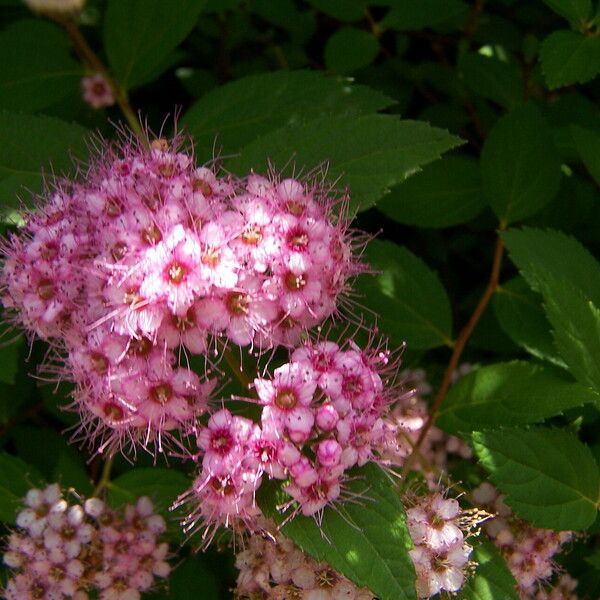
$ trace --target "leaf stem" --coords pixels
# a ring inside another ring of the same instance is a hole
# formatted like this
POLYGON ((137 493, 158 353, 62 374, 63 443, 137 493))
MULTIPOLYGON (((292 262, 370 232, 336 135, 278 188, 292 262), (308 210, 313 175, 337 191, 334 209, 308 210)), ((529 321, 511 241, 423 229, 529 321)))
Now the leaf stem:
POLYGON ((408 457, 403 467, 402 474, 406 475, 420 448, 426 436, 433 425, 440 407, 452 382, 452 376, 458 365, 463 352, 466 345, 498 286, 500 272, 504 250, 502 238, 498 235, 496 241, 490 276, 486 287, 476 307, 468 321, 459 333, 441 384, 435 396, 434 401, 430 410, 428 419, 420 433, 411 453, 408 457))
POLYGON ((114 460, 114 454, 104 462, 100 478, 93 492, 93 497, 99 497, 99 496, 107 486, 110 481, 110 477, 114 460))
POLYGON ((72 18, 56 15, 51 16, 58 24, 64 28, 67 33, 76 52, 84 64, 94 71, 100 73, 110 86, 113 91, 116 101, 120 108, 123 115, 131 128, 138 137, 143 140, 145 136, 141 125, 130 103, 125 89, 114 79, 109 70, 90 46, 80 30, 76 22, 72 18))

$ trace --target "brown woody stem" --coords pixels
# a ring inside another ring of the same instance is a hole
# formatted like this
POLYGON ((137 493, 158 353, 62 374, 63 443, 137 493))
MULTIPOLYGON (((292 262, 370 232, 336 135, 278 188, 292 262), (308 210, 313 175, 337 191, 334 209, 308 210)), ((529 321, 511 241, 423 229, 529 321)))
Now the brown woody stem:
POLYGON ((411 453, 404 464, 402 474, 406 474, 415 459, 424 440, 435 421, 438 412, 452 382, 452 376, 458 365, 465 347, 476 326, 490 301, 498 285, 504 249, 502 238, 498 236, 496 240, 491 272, 487 285, 474 311, 466 324, 460 332, 456 340, 450 360, 444 374, 442 382, 436 394, 430 410, 428 419, 420 433, 411 453))

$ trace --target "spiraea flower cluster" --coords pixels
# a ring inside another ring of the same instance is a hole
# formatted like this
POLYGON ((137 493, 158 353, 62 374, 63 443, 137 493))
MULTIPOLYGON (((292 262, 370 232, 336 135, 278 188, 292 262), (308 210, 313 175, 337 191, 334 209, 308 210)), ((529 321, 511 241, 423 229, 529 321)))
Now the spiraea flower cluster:
POLYGON ((288 539, 277 533, 274 525, 260 519, 261 536, 258 532, 250 536, 244 549, 236 555, 236 566, 239 572, 234 596, 240 600, 284 600, 297 598, 303 600, 373 600, 373 594, 367 590, 357 588, 353 583, 324 563, 318 563, 300 550, 288 539))
POLYGON ((251 175, 240 180, 194 164, 192 155, 159 138, 147 148, 139 142, 126 141, 115 147, 104 147, 102 156, 91 164, 81 183, 60 181, 35 212, 28 215, 23 230, 4 245, 5 262, 2 277, 4 307, 13 310, 16 323, 52 344, 56 351, 56 363, 48 368, 55 377, 75 381, 74 406, 82 415, 82 435, 109 452, 132 444, 162 450, 163 437, 174 443, 206 409, 212 384, 189 369, 189 355, 203 355, 208 365, 227 343, 259 350, 298 343, 302 333, 336 313, 349 278, 362 269, 353 252, 354 240, 348 226, 348 197, 336 198, 318 180, 306 181, 251 175))
POLYGON ((521 597, 525 600, 548 600, 556 598, 570 599, 576 597, 573 591, 577 583, 567 575, 558 576, 554 587, 552 583, 554 575, 560 570, 553 559, 573 537, 572 532, 566 531, 561 532, 536 528, 515 516, 503 500, 503 496, 489 482, 483 482, 472 494, 474 501, 497 515, 494 519, 485 524, 485 530, 501 552, 517 582, 521 597))
POLYGON ((328 341, 306 342, 290 354, 290 361, 274 370, 272 377, 255 379, 256 402, 262 407, 260 425, 246 418, 232 415, 225 407, 213 414, 205 427, 201 427, 197 438, 202 468, 190 491, 180 498, 180 503, 188 503, 193 507, 185 526, 190 529, 203 525, 209 540, 216 526, 246 522, 259 514, 254 496, 264 476, 283 481, 283 489, 291 498, 289 508, 318 519, 326 505, 334 505, 341 499, 347 470, 371 461, 381 462, 380 451, 385 435, 383 418, 391 402, 404 392, 394 383, 395 360, 383 345, 362 350, 351 341, 345 348, 328 341))
POLYGON ((146 497, 139 498, 136 504, 126 506, 123 517, 112 510, 99 498, 91 498, 82 503, 69 503, 63 496, 57 483, 42 490, 32 488, 25 497, 25 507, 17 516, 17 528, 9 537, 3 561, 13 572, 3 592, 6 600, 86 600, 91 597, 97 597, 101 600, 139 600, 140 594, 156 587, 156 579, 168 578, 171 568, 167 561, 168 545, 159 539, 166 527, 163 517, 154 513, 152 502, 146 497))
POLYGON ((415 547, 409 552, 417 575, 416 589, 420 598, 427 598, 444 591, 452 593, 460 589, 473 565, 469 561, 472 549, 465 539, 473 528, 488 515, 479 511, 464 512, 455 499, 447 498, 440 493, 434 493, 429 495, 413 499, 414 505, 407 510, 407 526, 415 547))

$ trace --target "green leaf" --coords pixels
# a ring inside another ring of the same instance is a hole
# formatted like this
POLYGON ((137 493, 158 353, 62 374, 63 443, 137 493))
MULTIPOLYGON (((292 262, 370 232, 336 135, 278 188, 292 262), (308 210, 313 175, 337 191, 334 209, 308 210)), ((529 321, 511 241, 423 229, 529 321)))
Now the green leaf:
POLYGON ((480 213, 487 204, 482 191, 479 166, 476 160, 460 156, 449 156, 424 167, 422 171, 412 176, 403 183, 395 187, 378 205, 378 209, 394 220, 405 224, 423 227, 442 228, 469 221, 480 213))
POLYGON ((13 22, 0 33, 0 56, 11 58, 0 62, 0 108, 19 111, 34 112, 52 105, 73 91, 77 91, 83 68, 71 57, 69 41, 65 34, 56 25, 40 20, 27 20, 13 22))
POLYGON ((373 62, 379 53, 379 44, 375 36, 369 32, 351 27, 345 27, 336 30, 328 40, 324 50, 325 65, 330 70, 339 73, 350 73, 367 66, 373 62))
POLYGON ((506 563, 493 543, 486 539, 476 545, 473 555, 473 559, 476 564, 476 569, 474 574, 466 583, 456 596, 456 600, 519 600, 519 595, 516 590, 517 586, 516 582, 506 563))
POLYGON ((400 30, 417 30, 439 25, 449 20, 459 19, 468 15, 468 4, 459 0, 402 0, 401 2, 397 2, 381 22, 384 27, 400 30))
POLYGON ((220 600, 222 597, 219 592, 218 584, 215 572, 210 570, 206 563, 201 555, 194 555, 185 559, 182 563, 178 564, 169 576, 168 581, 168 589, 158 594, 154 594, 148 599, 157 600, 220 600))
POLYGON ((481 154, 481 161, 483 188, 494 211, 504 225, 531 216, 552 200, 559 190, 561 177, 559 157, 553 145, 551 130, 538 110, 533 105, 529 104, 501 118, 492 129, 481 154))
POLYGON ((28 490, 34 487, 42 485, 43 481, 42 477, 36 469, 19 458, 4 452, 0 452, 0 521, 9 524, 13 524, 17 513, 22 505, 22 500, 28 490))
POLYGON ((242 149, 241 156, 229 162, 228 167, 235 172, 245 173, 252 169, 261 172, 266 170, 268 160, 280 167, 294 160, 296 167, 305 166, 309 168, 328 162, 327 177, 333 181, 339 179, 339 184, 349 186, 352 194, 351 205, 353 209, 365 210, 375 204, 392 186, 401 182, 424 165, 440 157, 442 153, 462 143, 460 139, 443 130, 434 128, 423 122, 402 120, 386 115, 370 115, 357 117, 335 117, 316 119, 305 124, 292 124, 265 135, 242 149))
POLYGON ((374 240, 368 245, 365 258, 375 271, 375 275, 365 275, 360 278, 358 288, 364 295, 362 302, 379 316, 378 324, 383 332, 391 337, 396 344, 406 341, 410 349, 427 349, 452 344, 452 319, 450 303, 446 293, 436 274, 419 258, 406 249, 391 242, 385 242, 374 240))
POLYGON ((552 325, 555 342, 561 356, 574 376, 583 383, 591 386, 600 392, 600 363, 598 359, 600 351, 600 309, 583 293, 572 285, 566 278, 559 279, 548 276, 542 283, 542 293, 544 297, 544 306, 549 320, 552 325))
POLYGON ((576 148, 585 166, 598 185, 600 186, 600 135, 597 133, 578 126, 571 126, 571 132, 576 148))
POLYGON ((367 0, 344 0, 344 3, 337 0, 309 0, 310 4, 322 12, 343 22, 352 22, 361 20, 365 15, 365 9, 368 3, 367 0))
POLYGON ((93 489, 90 479, 86 471, 83 455, 73 447, 69 445, 65 437, 49 428, 22 426, 14 430, 12 437, 19 456, 29 463, 37 468, 47 481, 59 483, 63 488, 71 487, 83 495, 90 495, 93 489))
POLYGON ((363 86, 351 85, 347 78, 329 77, 314 71, 277 71, 243 78, 214 89, 198 100, 185 115, 183 123, 193 137, 201 160, 209 160, 212 156, 216 139, 217 147, 223 146, 224 153, 228 155, 236 151, 259 136, 285 125, 308 120, 322 115, 335 114, 355 115, 377 111, 392 105, 394 101, 381 93, 363 86))
POLYGON ((172 469, 156 468, 135 468, 112 480, 108 485, 108 499, 111 505, 118 507, 136 502, 139 497, 147 496, 153 501, 156 511, 164 516, 168 526, 170 534, 174 537, 181 537, 181 529, 177 520, 177 513, 172 513, 168 510, 178 496, 191 486, 191 481, 182 473, 172 469))
MULTIPOLYGON (((356 503, 350 501, 336 509, 326 508, 320 529, 312 518, 298 516, 282 527, 282 533, 291 539, 302 549, 318 561, 325 561, 360 587, 366 587, 381 600, 393 600, 416 599, 414 569, 408 554, 412 544, 406 525, 404 510, 394 486, 377 466, 368 465, 360 470, 360 476, 350 486, 359 499, 356 503)), ((264 505, 270 500, 264 493, 265 501, 260 506, 266 514, 281 523, 283 518, 273 507, 264 505)))
POLYGON ((104 43, 110 66, 120 84, 127 89, 133 88, 145 81, 146 77, 154 70, 157 65, 164 64, 168 56, 187 36, 195 26, 199 15, 205 4, 204 0, 178 0, 176 4, 159 0, 109 0, 104 27, 104 43))
POLYGON ((85 138, 88 132, 81 126, 67 123, 55 118, 0 111, 0 138, 3 142, 0 146, 0 205, 6 208, 19 206, 18 194, 24 199, 26 204, 31 192, 38 193, 42 190, 42 170, 51 171, 60 174, 72 166, 72 156, 86 156, 85 138))
POLYGON ((511 258, 531 287, 535 290, 540 290, 540 282, 551 276, 558 279, 562 278, 571 285, 579 289, 597 305, 600 306, 600 265, 592 255, 574 238, 557 231, 529 228, 525 227, 504 232, 502 236, 511 258))
POLYGON ((500 363, 480 368, 462 377, 450 390, 438 414, 438 425, 449 433, 468 432, 478 430, 538 422, 561 413, 565 410, 590 402, 600 409, 600 396, 585 386, 564 378, 558 372, 536 364, 519 361, 500 363))
POLYGON ((553 11, 562 16, 575 26, 579 26, 586 23, 592 16, 592 0, 543 0, 553 11))
POLYGON ((494 311, 498 321, 505 332, 515 343, 537 358, 549 361, 563 367, 564 363, 558 356, 551 331, 551 326, 544 313, 541 296, 532 291, 526 281, 521 277, 516 277, 498 287, 492 301, 494 311))
POLYGON ((590 450, 572 434, 566 431, 537 427, 478 432, 473 433, 474 448, 483 466, 490 472, 492 480, 506 496, 505 502, 521 517, 531 522, 534 526, 557 530, 583 530, 593 523, 597 515, 600 480, 597 465, 590 450))
POLYGON ((522 104, 523 100, 523 87, 518 66, 513 63, 504 62, 492 57, 488 57, 478 53, 464 53, 459 57, 458 64, 459 72, 467 87, 484 98, 491 100, 508 109, 512 109, 522 104))
POLYGON ((589 37, 572 31, 565 31, 552 32, 543 42, 540 53, 540 58, 543 72, 549 89, 555 89, 560 87, 577 83, 584 83, 593 79, 600 71, 600 36, 589 37))
POLYGON ((22 340, 17 341, 0 347, 0 382, 8 384, 15 384, 15 376, 17 375, 19 368, 19 363, 21 356, 22 340))

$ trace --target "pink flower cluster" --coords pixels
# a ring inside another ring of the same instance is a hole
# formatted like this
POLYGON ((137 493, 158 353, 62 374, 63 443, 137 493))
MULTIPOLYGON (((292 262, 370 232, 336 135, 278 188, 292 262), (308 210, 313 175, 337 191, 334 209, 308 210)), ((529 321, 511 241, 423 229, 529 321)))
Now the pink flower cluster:
POLYGON ((290 504, 305 515, 318 517, 326 506, 335 504, 341 496, 346 471, 371 461, 380 462, 379 451, 385 431, 383 418, 392 402, 404 392, 393 380, 395 365, 384 346, 372 347, 362 351, 352 342, 344 349, 334 342, 307 341, 291 353, 290 362, 274 370, 272 378, 256 378, 254 385, 262 409, 260 426, 246 418, 233 415, 225 408, 213 414, 205 427, 200 428, 197 439, 202 464, 200 472, 191 489, 179 499, 177 505, 190 504, 192 509, 184 524, 189 531, 203 525, 205 540, 210 541, 217 527, 247 523, 259 513, 254 497, 264 476, 284 481, 283 489, 292 497, 290 504))
POLYGON ((243 551, 239 552, 236 557, 236 566, 239 571, 235 592, 236 598, 243 599, 286 600, 296 598, 303 600, 373 600, 373 594, 366 589, 358 589, 353 583, 324 563, 318 563, 300 550, 290 541, 277 532, 274 524, 261 523, 260 531, 271 531, 271 535, 261 535, 257 533, 250 536, 243 551))
POLYGON ((3 558, 5 564, 15 571, 3 593, 6 600, 86 600, 91 597, 107 600, 139 600, 140 593, 155 588, 155 577, 166 578, 172 569, 167 562, 168 544, 159 542, 159 537, 165 530, 165 523, 162 517, 155 514, 151 501, 146 497, 141 497, 135 505, 128 505, 125 509, 124 517, 120 517, 97 498, 90 498, 83 504, 70 504, 63 497, 58 484, 53 484, 42 490, 32 488, 25 497, 25 507, 17 516, 17 530, 9 536, 7 548, 3 558), (97 595, 90 596, 93 590, 97 595))
POLYGON ((569 530, 560 532, 544 529, 536 528, 515 516, 503 500, 503 496, 489 482, 485 482, 473 491, 472 496, 476 503, 487 508, 498 516, 485 524, 486 531, 495 544, 500 550, 517 582, 521 597, 525 600, 548 600, 556 598, 570 598, 577 583, 569 577, 564 576, 560 578, 554 591, 550 583, 558 568, 552 558, 561 551, 563 545, 572 539, 573 535, 569 530), (559 595, 564 591, 565 596, 559 595))
POLYGON ((473 565, 468 561, 473 548, 465 542, 465 534, 481 520, 482 514, 477 512, 469 516, 462 512, 457 500, 445 498, 441 493, 434 493, 427 496, 416 498, 416 504, 407 510, 407 526, 415 547, 409 552, 417 574, 416 590, 419 598, 428 598, 444 591, 451 593, 456 592, 463 586, 466 576, 473 565))
POLYGON ((355 242, 348 225, 348 197, 336 198, 320 182, 251 175, 242 179, 218 175, 208 167, 196 168, 191 155, 177 149, 179 142, 156 139, 149 148, 130 140, 102 150, 102 156, 92 163, 80 182, 57 182, 37 210, 28 215, 22 231, 4 244, 3 305, 14 312, 14 322, 52 344, 56 351, 56 363, 47 367, 54 377, 75 381, 74 407, 82 413, 83 437, 94 433, 102 448, 111 451, 133 443, 161 449, 161 434, 175 430, 183 432, 205 410, 210 385, 189 370, 189 355, 200 354, 209 365, 228 342, 261 351, 280 345, 295 345, 303 332, 336 314, 340 295, 346 291, 348 278, 363 270, 354 253, 355 242))

